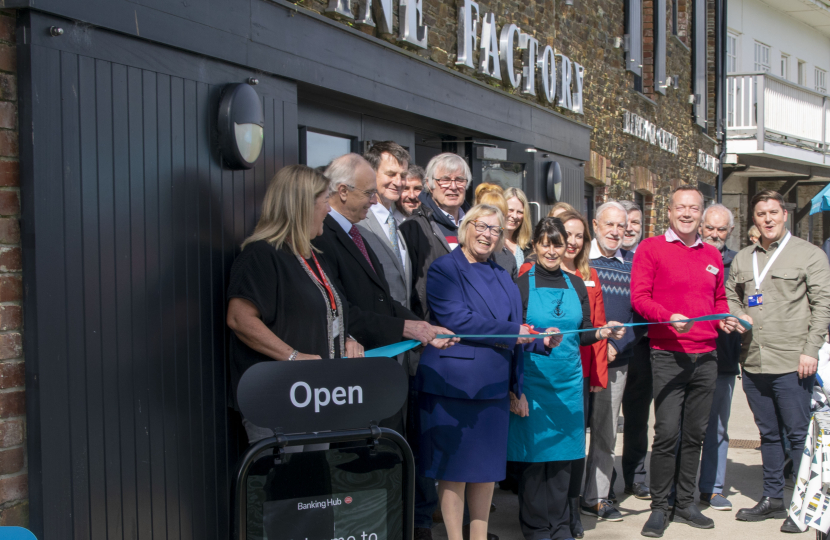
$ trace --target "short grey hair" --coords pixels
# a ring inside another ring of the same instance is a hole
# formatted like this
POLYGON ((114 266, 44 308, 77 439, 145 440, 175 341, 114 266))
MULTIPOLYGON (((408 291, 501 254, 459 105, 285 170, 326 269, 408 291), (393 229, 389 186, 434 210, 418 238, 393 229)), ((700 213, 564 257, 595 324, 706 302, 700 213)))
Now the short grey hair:
POLYGON ((458 154, 452 153, 442 153, 432 158, 429 162, 426 169, 426 177, 429 189, 433 190, 436 188, 435 179, 435 174, 438 169, 447 172, 462 170, 466 179, 468 185, 472 178, 472 174, 466 160, 458 154))
POLYGON ((598 207, 595 213, 595 219, 599 222, 601 217, 604 212, 612 208, 619 209, 625 216, 625 222, 627 225, 627 212, 625 208, 620 202, 612 200, 605 203, 598 207))
POLYGON ((706 217, 709 211, 714 209, 715 210, 723 212, 728 216, 729 220, 729 225, 730 229, 734 228, 734 217, 732 212, 729 208, 724 205, 719 203, 715 203, 705 208, 702 217, 702 222, 705 223, 706 217))
POLYGON ((505 223, 505 218, 501 210, 496 206, 485 204, 479 204, 472 207, 465 215, 458 228, 457 233, 458 245, 465 247, 467 231, 469 224, 483 217, 494 215, 498 217, 500 227, 503 229, 497 241, 493 254, 501 252, 504 247, 505 239, 504 229, 505 223))
POLYGON ((422 186, 425 184, 425 180, 426 174, 423 168, 415 164, 411 164, 408 169, 407 174, 407 178, 414 177, 420 179, 422 186))
POLYGON ((618 202, 622 205, 627 214, 633 211, 639 211, 642 215, 642 210, 639 205, 632 201, 628 200, 619 200, 618 202))
POLYGON ((356 171, 361 164, 371 167, 368 161, 358 154, 354 153, 349 153, 334 159, 327 167, 324 174, 330 179, 329 193, 335 193, 340 185, 345 185, 354 188, 356 171))

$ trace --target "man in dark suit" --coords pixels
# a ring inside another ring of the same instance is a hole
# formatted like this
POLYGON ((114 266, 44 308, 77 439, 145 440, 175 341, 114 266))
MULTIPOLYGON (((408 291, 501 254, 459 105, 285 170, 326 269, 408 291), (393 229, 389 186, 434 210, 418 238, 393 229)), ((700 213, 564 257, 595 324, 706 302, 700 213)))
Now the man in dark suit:
POLYGON ((412 339, 441 348, 451 345, 453 341, 446 339, 436 339, 436 334, 446 334, 451 332, 423 321, 391 296, 382 265, 355 225, 365 219, 370 207, 377 201, 376 174, 365 159, 356 154, 348 154, 334 160, 325 172, 331 180, 331 211, 324 221, 323 234, 313 241, 313 245, 321 251, 330 271, 329 277, 348 300, 351 320, 349 331, 366 349, 370 349, 412 339))

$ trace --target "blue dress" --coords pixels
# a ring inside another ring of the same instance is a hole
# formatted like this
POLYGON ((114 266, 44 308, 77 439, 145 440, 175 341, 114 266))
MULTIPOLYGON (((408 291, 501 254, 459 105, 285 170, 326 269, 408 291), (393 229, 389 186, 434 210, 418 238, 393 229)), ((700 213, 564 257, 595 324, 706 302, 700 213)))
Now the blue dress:
MULTIPOLYGON (((508 460, 520 462, 543 462, 575 460, 585 458, 585 442, 582 368, 579 347, 579 334, 573 333, 564 335, 562 342, 547 355, 526 352, 524 364, 524 390, 529 406, 529 416, 523 418, 510 414, 508 460)), ((583 320, 582 305, 568 275, 563 273, 568 289, 535 288, 535 266, 529 271, 529 294, 527 314, 527 323, 539 328, 555 327, 562 331, 579 329, 583 320)))
MULTIPOLYGON (((525 346, 517 345, 515 338, 488 337, 465 339, 444 351, 427 346, 421 357, 415 382, 418 393, 418 473, 429 478, 460 482, 484 483, 502 480, 506 477, 507 445, 509 418, 509 390, 521 393, 523 350, 545 350, 541 339, 525 346)), ((519 333, 522 322, 522 304, 520 291, 508 273, 492 262, 471 264, 458 249, 434 261, 428 272, 427 297, 434 322, 459 334, 514 335, 519 333)))

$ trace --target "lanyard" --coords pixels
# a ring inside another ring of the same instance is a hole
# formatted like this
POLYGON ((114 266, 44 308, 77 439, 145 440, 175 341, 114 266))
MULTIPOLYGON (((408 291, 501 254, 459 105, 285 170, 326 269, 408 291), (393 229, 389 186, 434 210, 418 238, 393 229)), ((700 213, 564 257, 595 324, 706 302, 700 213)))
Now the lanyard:
POLYGON ((332 312, 337 312, 337 307, 333 291, 326 278, 313 251, 312 252, 312 257, 320 276, 320 278, 315 275, 307 261, 301 258, 303 262, 308 269, 314 279, 326 289, 331 305, 332 312))
POLYGON ((772 265, 784 248, 791 236, 789 230, 784 238, 780 243, 778 247, 769 259, 760 275, 758 271, 757 254, 757 249, 753 254, 753 270, 756 292, 760 290, 761 284, 772 265))

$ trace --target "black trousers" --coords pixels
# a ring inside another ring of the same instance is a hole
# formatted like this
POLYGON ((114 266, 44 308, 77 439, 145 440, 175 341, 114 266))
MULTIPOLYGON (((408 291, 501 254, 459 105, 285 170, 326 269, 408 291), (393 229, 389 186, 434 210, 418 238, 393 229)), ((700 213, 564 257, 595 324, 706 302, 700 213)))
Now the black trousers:
POLYGON ((651 509, 668 511, 668 497, 673 482, 676 482, 677 495, 676 503, 679 508, 685 508, 693 504, 702 443, 707 429, 718 370, 716 351, 693 354, 652 349, 651 355, 655 409, 655 434, 652 450, 650 473, 651 509), (675 456, 679 433, 681 438, 679 459, 675 456))
POLYGON ((644 337, 635 345, 632 358, 630 359, 626 384, 622 400, 622 412, 625 419, 623 429, 623 450, 621 459, 624 483, 628 486, 633 484, 646 482, 646 469, 645 464, 648 451, 648 423, 653 395, 652 383, 651 352, 648 338, 644 337))
MULTIPOLYGON (((585 457, 572 461, 572 463, 568 493, 568 498, 578 498, 581 494, 585 465, 585 457)), ((591 400, 590 387, 590 377, 583 377, 583 404, 584 424, 587 429, 588 426, 589 412, 591 400)))
POLYGON ((570 530, 568 498, 572 461, 555 461, 538 463, 517 463, 519 472, 519 517, 521 527, 525 540, 563 540, 572 537, 570 530))
POLYGON ((792 446, 793 471, 798 472, 805 440, 809 427, 812 390, 815 383, 815 375, 799 380, 797 372, 782 374, 755 374, 743 371, 743 389, 760 433, 764 484, 763 497, 784 498, 784 480, 783 470, 785 459, 780 427, 786 427, 786 436, 792 446))

